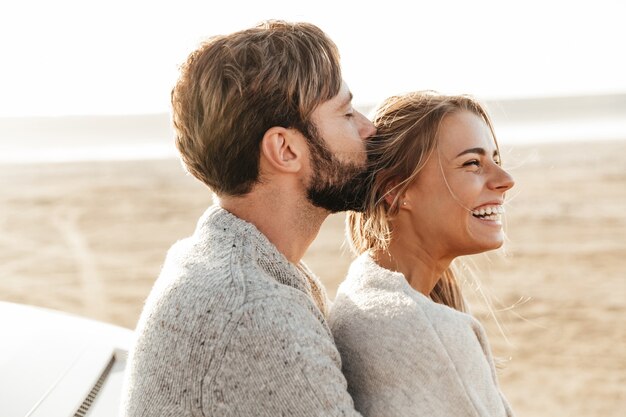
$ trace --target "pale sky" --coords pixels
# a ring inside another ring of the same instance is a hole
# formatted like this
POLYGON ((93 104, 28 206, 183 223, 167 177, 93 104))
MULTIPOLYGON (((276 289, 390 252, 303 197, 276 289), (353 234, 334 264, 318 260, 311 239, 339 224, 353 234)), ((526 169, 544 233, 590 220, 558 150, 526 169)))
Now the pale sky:
POLYGON ((508 1, 504 0, 410 1, 385 0, 380 2, 328 0, 308 1, 221 1, 43 0, 39 1, 15 0, 0 7, 0 116, 151 113, 169 111, 169 93, 177 75, 177 67, 201 40, 213 34, 227 33, 251 26, 262 20, 272 18, 313 22, 328 33, 340 49, 344 74, 358 105, 374 104, 389 95, 419 89, 434 89, 447 93, 470 93, 482 98, 494 98, 626 92, 626 24, 626 2, 619 0, 577 1, 545 0, 508 1))

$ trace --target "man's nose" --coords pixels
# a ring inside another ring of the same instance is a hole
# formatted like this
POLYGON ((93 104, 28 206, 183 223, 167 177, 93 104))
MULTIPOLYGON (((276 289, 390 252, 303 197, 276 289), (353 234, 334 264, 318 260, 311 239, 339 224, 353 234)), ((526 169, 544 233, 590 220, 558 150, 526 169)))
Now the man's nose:
POLYGON ((359 134, 361 138, 365 140, 369 138, 375 134, 376 133, 376 129, 374 125, 367 117, 362 114, 359 113, 361 117, 361 125, 359 130, 359 134))

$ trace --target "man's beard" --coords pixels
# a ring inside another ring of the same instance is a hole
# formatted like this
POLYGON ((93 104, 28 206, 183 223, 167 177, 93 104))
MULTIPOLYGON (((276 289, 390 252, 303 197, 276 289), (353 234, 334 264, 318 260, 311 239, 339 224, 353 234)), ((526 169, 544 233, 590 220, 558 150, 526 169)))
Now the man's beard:
POLYGON ((326 209, 332 213, 350 210, 359 212, 363 211, 368 189, 369 177, 367 170, 366 163, 362 165, 350 162, 341 162, 335 157, 325 144, 320 136, 315 131, 308 134, 313 174, 307 189, 307 199, 315 206, 326 209))

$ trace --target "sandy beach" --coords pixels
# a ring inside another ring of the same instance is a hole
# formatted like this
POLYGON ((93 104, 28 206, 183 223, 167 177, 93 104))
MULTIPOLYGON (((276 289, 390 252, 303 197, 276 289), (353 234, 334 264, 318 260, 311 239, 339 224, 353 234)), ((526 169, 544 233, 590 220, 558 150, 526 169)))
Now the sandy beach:
MULTIPOLYGON (((469 283, 466 290, 474 313, 485 323, 495 355, 504 360, 499 376, 503 390, 518 416, 550 417, 557 416, 619 417, 626 411, 626 161, 626 141, 504 147, 504 162, 516 179, 507 208, 507 250, 475 259, 481 284, 469 283), (496 322, 476 290, 477 286, 493 300, 496 322)), ((211 202, 209 191, 195 179, 186 175, 176 159, 159 160, 0 166, 0 299, 61 310, 133 328, 170 245, 193 231, 197 219, 211 202)), ((304 259, 324 282, 332 299, 352 257, 343 239, 343 215, 334 215, 328 220, 304 259)))

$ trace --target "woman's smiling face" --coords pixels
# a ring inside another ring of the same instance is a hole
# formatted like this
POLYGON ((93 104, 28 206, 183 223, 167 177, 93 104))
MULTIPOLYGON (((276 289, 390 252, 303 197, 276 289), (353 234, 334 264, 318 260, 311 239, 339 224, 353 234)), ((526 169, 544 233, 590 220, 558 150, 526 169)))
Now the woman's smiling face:
MULTIPOLYGON (((400 208, 412 217, 412 231, 423 244, 439 252, 440 256, 453 257, 482 252, 498 248, 503 244, 504 236, 501 219, 505 194, 514 184, 512 177, 501 168, 497 146, 489 128, 482 118, 469 111, 458 111, 444 117, 438 132, 436 148, 430 158, 406 192, 404 202, 400 208)), ((405 234, 400 229, 395 232, 405 234)))

